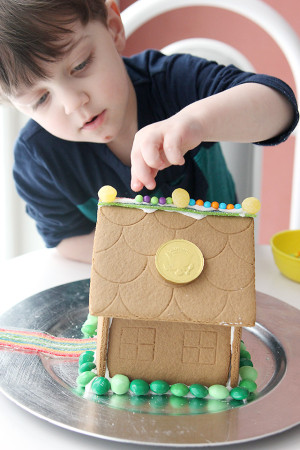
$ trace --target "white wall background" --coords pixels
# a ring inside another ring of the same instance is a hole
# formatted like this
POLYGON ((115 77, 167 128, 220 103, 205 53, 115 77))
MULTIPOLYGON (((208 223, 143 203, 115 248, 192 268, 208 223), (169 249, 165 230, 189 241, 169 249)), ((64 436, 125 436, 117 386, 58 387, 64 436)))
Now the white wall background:
POLYGON ((13 159, 13 146, 20 129, 25 123, 27 119, 11 107, 6 105, 1 105, 0 108, 0 203, 0 262, 35 249, 42 248, 44 245, 36 230, 33 220, 29 218, 25 212, 25 204, 18 196, 15 188, 12 175, 13 159))

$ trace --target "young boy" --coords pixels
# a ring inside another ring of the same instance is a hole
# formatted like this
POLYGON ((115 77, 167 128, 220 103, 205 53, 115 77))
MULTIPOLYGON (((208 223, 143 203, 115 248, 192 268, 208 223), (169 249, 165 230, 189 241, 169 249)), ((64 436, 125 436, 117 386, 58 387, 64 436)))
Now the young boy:
POLYGON ((186 188, 192 197, 231 203, 235 201, 234 185, 223 158, 218 141, 254 142, 266 145, 276 144, 286 139, 297 124, 298 116, 296 100, 290 88, 280 80, 264 75, 245 73, 232 66, 226 67, 187 55, 175 55, 167 57, 156 51, 148 51, 130 58, 120 57, 125 45, 123 26, 115 2, 101 0, 0 0, 0 95, 31 118, 19 136, 15 148, 14 177, 19 194, 26 201, 28 214, 35 219, 39 231, 48 247, 55 247, 66 257, 90 262, 97 208, 97 192, 102 185, 109 184, 116 188, 119 196, 133 196, 137 190, 144 194, 169 196, 176 186, 186 188))

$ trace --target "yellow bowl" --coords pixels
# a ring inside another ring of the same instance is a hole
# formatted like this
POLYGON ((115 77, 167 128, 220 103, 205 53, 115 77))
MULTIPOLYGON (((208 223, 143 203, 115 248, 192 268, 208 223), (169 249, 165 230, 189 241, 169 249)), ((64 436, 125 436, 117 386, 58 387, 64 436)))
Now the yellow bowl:
POLYGON ((292 280, 300 283, 300 257, 295 256, 300 252, 300 230, 286 230, 288 231, 283 231, 276 234, 271 238, 271 245, 274 259, 277 266, 283 275, 287 277, 292 280))

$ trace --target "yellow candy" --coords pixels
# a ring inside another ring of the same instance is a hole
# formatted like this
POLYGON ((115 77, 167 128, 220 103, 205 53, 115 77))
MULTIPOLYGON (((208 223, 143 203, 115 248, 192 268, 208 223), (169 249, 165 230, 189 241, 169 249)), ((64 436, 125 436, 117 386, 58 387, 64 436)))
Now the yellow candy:
POLYGON ((251 214, 255 214, 259 211, 261 207, 261 203, 260 202, 257 198, 253 197, 248 197, 243 201, 241 206, 244 211, 245 212, 251 214))
POLYGON ((111 186, 107 185, 104 185, 98 192, 98 194, 100 201, 105 202, 113 202, 115 199, 117 195, 117 193, 116 189, 111 186))
POLYGON ((189 205, 190 199, 189 193, 184 189, 180 188, 178 188, 174 190, 172 194, 172 198, 174 205, 180 208, 185 208, 189 205))

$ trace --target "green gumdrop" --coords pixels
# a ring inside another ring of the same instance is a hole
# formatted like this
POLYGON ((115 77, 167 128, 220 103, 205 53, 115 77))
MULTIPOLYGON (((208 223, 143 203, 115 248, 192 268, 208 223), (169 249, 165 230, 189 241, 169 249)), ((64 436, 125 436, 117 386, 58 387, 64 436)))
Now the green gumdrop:
POLYGON ((242 379, 248 379, 254 381, 256 381, 258 375, 257 370, 253 367, 245 366, 240 368, 239 373, 242 379))
POLYGON ((230 395, 233 399, 238 400, 242 400, 247 399, 247 398, 249 394, 249 390, 244 387, 239 387, 241 386, 237 387, 236 387, 231 390, 230 395))
POLYGON ((198 384, 193 384, 190 386, 190 390, 191 394, 200 399, 206 397, 208 394, 208 390, 205 386, 198 384))
POLYGON ((229 393, 228 389, 225 386, 221 385, 213 385, 208 388, 209 395, 215 399, 220 400, 222 400, 228 397, 229 393))
POLYGON ((109 391, 110 387, 110 383, 108 379, 104 377, 96 377, 93 381, 91 386, 92 392, 96 394, 97 395, 103 395, 107 393, 109 391))
POLYGON ((188 394, 189 390, 189 389, 185 384, 181 383, 174 383, 170 388, 171 393, 175 396, 179 397, 183 397, 188 394))
POLYGON ((155 392, 154 393, 162 395, 168 392, 169 388, 170 388, 168 383, 162 380, 156 380, 152 382, 151 381, 150 387, 151 391, 155 392))
POLYGON ((93 337, 96 331, 96 326, 87 324, 84 324, 81 328, 81 332, 87 335, 92 337, 92 335, 93 337))
POLYGON ((166 200, 166 204, 172 204, 173 202, 173 201, 171 197, 167 197, 166 200))
POLYGON ((257 384, 252 380, 248 379, 243 379, 239 384, 239 386, 246 388, 250 393, 255 392, 257 388, 257 384))
POLYGON ((86 351, 82 353, 81 354, 79 358, 79 365, 82 365, 83 363, 90 362, 94 362, 94 357, 95 355, 93 351, 86 351))
POLYGON ((241 349, 240 354, 240 358, 244 358, 250 360, 251 360, 251 356, 249 352, 247 350, 241 349))
POLYGON ((241 351, 244 350, 246 351, 246 347, 243 341, 241 341, 240 345, 240 349, 241 351))
POLYGON ((149 384, 145 381, 141 379, 135 379, 137 380, 133 380, 130 384, 130 389, 134 394, 138 396, 147 394, 149 390, 149 384))
POLYGON ((90 371, 96 368, 96 366, 94 362, 88 362, 81 364, 78 369, 78 372, 79 374, 85 372, 90 371))
POLYGON ((253 364, 251 360, 244 358, 242 358, 241 357, 239 366, 241 367, 245 366, 249 366, 253 367, 253 364))
POLYGON ((129 390, 130 382, 127 376, 120 374, 116 374, 111 380, 111 389, 113 392, 114 393, 118 395, 122 395, 126 393, 129 390))
POLYGON ((94 316, 90 314, 88 314, 87 321, 88 324, 93 325, 97 327, 98 321, 98 317, 96 316, 94 316))
POLYGON ((90 372, 84 372, 80 374, 77 378, 76 382, 78 386, 86 386, 92 379, 96 377, 96 375, 94 372, 88 371, 90 372))

